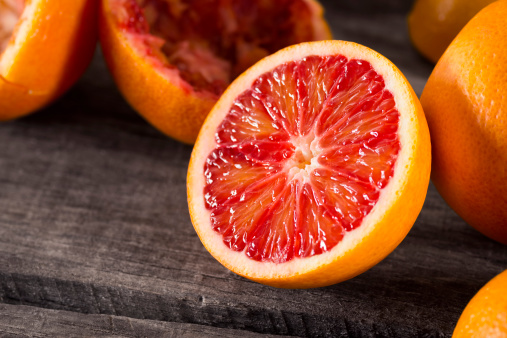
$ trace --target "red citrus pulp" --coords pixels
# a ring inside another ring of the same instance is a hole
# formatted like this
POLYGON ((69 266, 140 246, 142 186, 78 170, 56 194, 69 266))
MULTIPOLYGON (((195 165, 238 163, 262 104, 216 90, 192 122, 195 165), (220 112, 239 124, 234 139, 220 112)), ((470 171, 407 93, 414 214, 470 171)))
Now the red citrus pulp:
POLYGON ((333 56, 310 56, 304 59, 283 64, 258 78, 249 90, 236 99, 230 111, 217 131, 217 147, 207 158, 205 167, 206 183, 205 191, 206 207, 210 210, 214 230, 221 234, 227 246, 236 251, 246 250, 247 256, 260 261, 285 262, 297 257, 307 257, 326 252, 342 240, 344 233, 357 228, 376 203, 381 189, 389 183, 400 146, 397 134, 399 118, 392 95, 385 87, 383 79, 366 61, 350 60, 341 55, 333 56))
POLYGON ((193 143, 207 114, 231 81, 249 67, 264 57, 284 47, 304 41, 329 39, 331 34, 322 16, 322 9, 316 0, 281 0, 273 1, 251 0, 171 0, 103 0, 101 12, 101 42, 108 65, 122 93, 132 106, 157 128, 172 137, 187 143, 193 143))

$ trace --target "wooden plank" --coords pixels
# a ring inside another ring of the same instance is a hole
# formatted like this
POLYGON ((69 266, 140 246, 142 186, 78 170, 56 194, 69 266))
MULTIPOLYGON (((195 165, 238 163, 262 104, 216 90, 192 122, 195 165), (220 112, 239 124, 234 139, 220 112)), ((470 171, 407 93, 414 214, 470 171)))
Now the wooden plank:
MULTIPOLYGON (((87 313, 101 313, 166 321, 185 322, 249 330, 256 332, 297 335, 316 335, 352 332, 378 332, 400 336, 419 334, 423 332, 439 335, 450 332, 461 310, 480 286, 502 269, 507 258, 502 247, 482 237, 469 228, 446 208, 432 189, 424 210, 410 235, 390 257, 368 272, 348 282, 325 288, 310 290, 279 290, 257 284, 233 275, 218 264, 207 254, 191 231, 190 225, 180 224, 183 229, 179 231, 168 225, 166 230, 157 229, 152 223, 143 225, 144 234, 135 232, 138 225, 129 224, 116 234, 105 235, 108 224, 82 224, 81 227, 91 227, 94 233, 85 235, 79 225, 72 227, 65 225, 58 231, 55 225, 43 220, 44 226, 40 225, 35 239, 30 225, 16 225, 9 229, 10 236, 2 236, 0 266, 4 267, 0 273, 1 298, 4 303, 28 304, 87 313)), ((121 230, 114 226, 108 229, 121 230)))
POLYGON ((89 315, 65 311, 51 310, 28 306, 17 306, 0 304, 0 337, 35 337, 39 338, 48 337, 156 337, 216 337, 235 338, 240 336, 247 338, 263 337, 264 335, 249 332, 192 324, 177 323, 134 319, 126 317, 106 315, 89 315))
MULTIPOLYGON (((56 104, 32 116, 0 126, 0 296, 0 302, 66 311, 200 325, 262 333, 304 336, 421 336, 430 337, 449 336, 464 306, 483 284, 507 266, 507 253, 504 247, 483 237, 468 226, 447 207, 434 188, 430 188, 424 209, 409 236, 387 259, 363 275, 335 286, 309 290, 280 290, 258 284, 232 274, 213 259, 202 246, 191 225, 186 204, 185 175, 191 148, 166 138, 147 124, 131 110, 117 92, 98 53, 90 70, 72 91, 56 104)), ((336 38, 360 42, 377 50, 395 62, 403 71, 417 92, 421 92, 431 67, 415 53, 409 43, 405 28, 405 19, 399 9, 379 14, 361 13, 346 7, 336 7, 328 0, 324 4, 336 38)))

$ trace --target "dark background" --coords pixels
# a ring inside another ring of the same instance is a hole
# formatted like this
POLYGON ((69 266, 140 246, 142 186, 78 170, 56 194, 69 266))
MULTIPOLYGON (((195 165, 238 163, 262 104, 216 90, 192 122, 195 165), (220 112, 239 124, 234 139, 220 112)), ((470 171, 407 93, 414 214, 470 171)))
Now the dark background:
MULTIPOLYGON (((262 334, 296 336, 339 337, 450 337, 461 312, 472 296, 489 280, 507 267, 507 252, 505 247, 484 237, 467 225, 445 203, 431 184, 424 208, 408 237, 387 259, 358 277, 334 286, 305 290, 283 290, 260 285, 231 273, 212 258, 201 244, 193 229, 188 215, 185 180, 191 148, 163 136, 138 116, 118 94, 99 53, 85 76, 61 99, 49 107, 31 116, 0 125, 0 336, 12 337, 79 336, 199 336, 254 337, 262 334)), ((335 38, 358 42, 373 48, 390 59, 402 70, 419 95, 433 67, 412 49, 406 29, 406 16, 412 4, 406 0, 350 1, 322 1, 335 38)))

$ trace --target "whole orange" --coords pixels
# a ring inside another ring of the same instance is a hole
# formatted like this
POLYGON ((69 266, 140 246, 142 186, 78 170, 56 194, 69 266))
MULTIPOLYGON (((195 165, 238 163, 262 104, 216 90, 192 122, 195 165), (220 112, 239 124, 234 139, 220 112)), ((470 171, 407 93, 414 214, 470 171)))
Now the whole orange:
POLYGON ((477 14, 462 30, 438 62, 420 98, 429 124, 433 147, 432 180, 447 203, 467 222, 485 235, 507 245, 507 67, 507 1, 501 0, 490 5, 477 14))
POLYGON ((70 1, 54 0, 11 0, 0 2, 0 69, 0 121, 16 118, 32 112, 50 103, 64 93, 82 75, 92 58, 97 42, 97 0, 74 0, 70 1))
POLYGON ((436 63, 446 49, 459 32, 471 18, 483 8, 495 0, 417 0, 414 4, 413 8, 408 17, 408 24, 410 37, 414 45, 421 54, 434 63, 436 63))
POLYGON ((453 334, 453 338, 503 338, 507 337, 507 269, 487 283, 470 301, 463 312, 458 322, 453 334))

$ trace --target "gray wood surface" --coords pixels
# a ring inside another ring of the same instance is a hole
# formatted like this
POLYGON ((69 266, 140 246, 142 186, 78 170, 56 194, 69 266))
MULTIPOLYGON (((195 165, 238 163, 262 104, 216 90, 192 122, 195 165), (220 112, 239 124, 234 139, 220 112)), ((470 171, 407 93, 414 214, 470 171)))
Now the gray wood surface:
POLYGON ((178 323, 134 319, 126 317, 107 315, 85 315, 80 313, 57 310, 50 310, 37 307, 0 304, 0 326, 4 332, 0 332, 0 337, 53 337, 57 336, 74 337, 175 337, 222 337, 229 338, 242 337, 249 338, 264 337, 265 335, 250 332, 218 328, 194 324, 178 323))
MULTIPOLYGON (((257 333, 297 336, 380 337, 448 337, 467 302, 483 284, 507 267, 507 248, 487 239, 467 225, 445 203, 431 184, 425 205, 413 229, 404 241, 389 257, 369 271, 347 282, 324 288, 305 290, 283 290, 264 286, 236 276, 213 259, 202 246, 191 225, 186 204, 185 177, 191 148, 163 136, 141 119, 125 102, 116 90, 98 52, 92 66, 76 86, 61 100, 32 116, 0 125, 0 304, 0 331, 7 336, 65 335, 69 332, 99 335, 155 336, 167 331, 167 335, 204 335, 231 336, 257 333), (126 330, 115 330, 110 322, 126 330), (131 324, 140 331, 128 331, 131 324)), ((341 2, 323 1, 335 38, 362 43, 387 56, 402 70, 420 95, 432 67, 411 48, 405 27, 406 1, 387 0, 382 6, 375 1, 341 2)))

